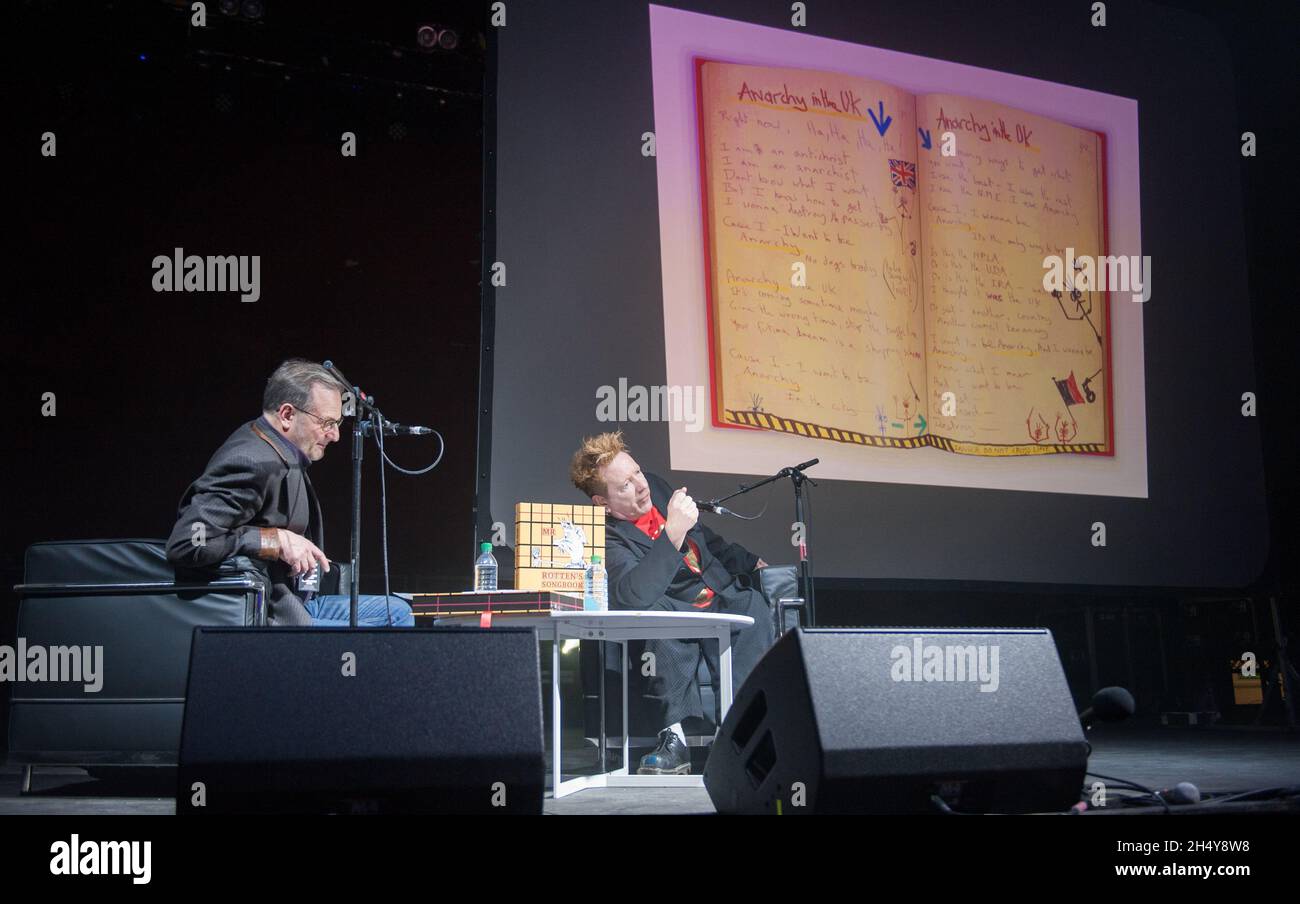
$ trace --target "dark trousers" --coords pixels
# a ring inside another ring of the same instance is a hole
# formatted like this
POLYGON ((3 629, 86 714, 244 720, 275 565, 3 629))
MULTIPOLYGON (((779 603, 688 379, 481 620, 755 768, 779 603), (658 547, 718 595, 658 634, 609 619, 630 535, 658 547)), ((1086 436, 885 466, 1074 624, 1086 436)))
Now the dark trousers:
MULTIPOLYGON (((706 664, 717 699, 721 699, 718 643, 711 639, 695 640, 646 640, 644 649, 653 655, 653 673, 648 678, 648 694, 660 707, 663 714, 661 727, 666 727, 691 716, 715 720, 715 713, 704 713, 698 678, 698 665, 702 655, 706 664)), ((733 588, 720 595, 716 611, 728 614, 748 615, 754 619, 754 625, 731 631, 733 689, 738 690, 761 657, 774 642, 772 617, 766 600, 759 591, 733 588)), ((640 663, 631 663, 629 667, 636 668, 640 663)))

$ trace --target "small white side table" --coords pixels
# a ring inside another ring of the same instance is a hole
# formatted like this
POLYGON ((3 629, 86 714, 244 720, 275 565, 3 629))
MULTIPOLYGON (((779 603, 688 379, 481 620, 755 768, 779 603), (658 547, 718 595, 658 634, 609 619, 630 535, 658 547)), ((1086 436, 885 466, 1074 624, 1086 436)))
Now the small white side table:
MULTIPOLYGON (((753 620, 750 616, 720 613, 690 613, 659 610, 614 610, 605 612, 554 612, 547 614, 493 615, 493 624, 512 627, 536 627, 539 640, 553 640, 552 667, 552 797, 556 799, 587 788, 626 787, 699 787, 704 783, 701 775, 638 775, 629 771, 628 694, 628 641, 656 639, 716 639, 719 645, 721 717, 725 718, 733 697, 730 635, 733 628, 752 626, 753 620), (622 767, 613 771, 562 781, 561 743, 560 649, 562 640, 572 638, 620 643, 622 664, 622 767)), ((445 621, 460 621, 459 616, 445 621)))

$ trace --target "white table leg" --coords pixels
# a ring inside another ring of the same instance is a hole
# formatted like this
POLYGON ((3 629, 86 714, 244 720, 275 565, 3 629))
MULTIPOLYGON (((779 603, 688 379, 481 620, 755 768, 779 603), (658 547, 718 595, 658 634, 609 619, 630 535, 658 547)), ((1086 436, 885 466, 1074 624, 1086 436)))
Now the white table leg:
POLYGON ((624 639, 621 644, 622 678, 622 760, 623 768, 627 774, 634 774, 629 761, 630 752, 629 747, 628 685, 628 641, 624 639))
POLYGON ((727 624, 718 628, 718 634, 721 690, 720 701, 720 718, 724 720, 733 700, 732 671, 732 662, 730 638, 730 628, 727 624))
POLYGON ((560 797, 561 787, 561 694, 560 671, 560 627, 558 623, 554 626, 553 637, 552 673, 552 723, 553 799, 560 797))

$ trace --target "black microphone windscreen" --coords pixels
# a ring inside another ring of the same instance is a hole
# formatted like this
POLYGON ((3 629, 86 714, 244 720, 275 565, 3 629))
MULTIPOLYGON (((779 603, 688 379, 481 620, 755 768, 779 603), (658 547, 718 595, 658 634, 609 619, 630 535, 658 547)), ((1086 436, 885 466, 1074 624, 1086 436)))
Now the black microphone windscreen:
POLYGON ((1201 794, 1197 786, 1189 782, 1180 782, 1172 788, 1164 789, 1157 792, 1158 796, 1167 803, 1178 804, 1198 804, 1201 800, 1201 794))
POLYGON ((1116 686, 1100 689, 1094 696, 1091 708, 1096 717, 1104 721, 1120 721, 1132 715, 1135 710, 1135 702, 1130 692, 1124 688, 1116 686))

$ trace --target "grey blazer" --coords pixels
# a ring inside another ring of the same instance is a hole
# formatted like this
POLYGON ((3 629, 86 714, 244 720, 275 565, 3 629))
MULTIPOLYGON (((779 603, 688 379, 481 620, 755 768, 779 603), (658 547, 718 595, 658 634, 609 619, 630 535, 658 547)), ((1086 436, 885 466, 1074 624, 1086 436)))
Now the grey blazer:
POLYGON ((233 556, 244 555, 263 566, 272 590, 267 603, 267 623, 274 625, 310 625, 311 619, 295 590, 287 564, 271 558, 275 553, 267 547, 261 528, 283 528, 295 530, 323 549, 323 523, 318 499, 301 461, 270 434, 271 428, 260 417, 239 427, 214 453, 201 476, 190 485, 180 501, 178 518, 167 543, 167 559, 178 569, 200 569, 212 567, 233 556), (201 534, 193 525, 202 524, 201 534))

